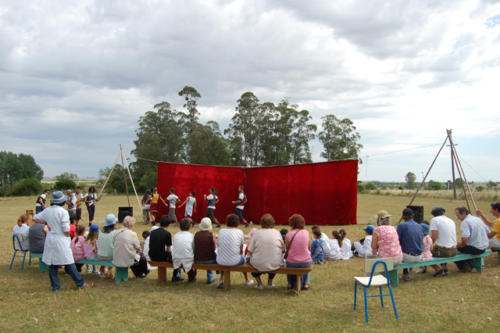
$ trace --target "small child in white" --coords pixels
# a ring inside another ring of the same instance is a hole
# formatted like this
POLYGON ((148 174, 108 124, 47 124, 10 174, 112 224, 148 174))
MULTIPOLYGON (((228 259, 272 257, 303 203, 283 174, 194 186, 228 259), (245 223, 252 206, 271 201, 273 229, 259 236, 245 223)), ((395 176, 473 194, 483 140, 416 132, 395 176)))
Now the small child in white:
POLYGON ((176 204, 180 201, 178 197, 175 193, 175 189, 171 187, 170 191, 170 195, 166 198, 169 203, 169 211, 168 216, 170 221, 173 222, 177 222, 176 213, 175 215, 176 204))
POLYGON ((189 195, 181 205, 179 205, 179 209, 185 205, 185 217, 193 218, 192 217, 195 212, 196 214, 197 202, 196 204, 195 192, 191 190, 189 195))
POLYGON ((190 227, 192 220, 189 218, 182 218, 180 221, 180 232, 178 232, 174 235, 172 255, 173 265, 174 270, 178 269, 182 266, 184 270, 188 274, 189 282, 194 282, 196 277, 196 271, 192 269, 192 267, 194 260, 194 235, 188 231, 190 227))
POLYGON ((374 226, 370 225, 367 226, 367 227, 362 230, 364 230, 366 234, 365 238, 361 241, 357 242, 354 242, 353 246, 355 250, 355 252, 359 257, 366 258, 372 255, 372 249, 371 244, 373 231, 375 230, 374 226))

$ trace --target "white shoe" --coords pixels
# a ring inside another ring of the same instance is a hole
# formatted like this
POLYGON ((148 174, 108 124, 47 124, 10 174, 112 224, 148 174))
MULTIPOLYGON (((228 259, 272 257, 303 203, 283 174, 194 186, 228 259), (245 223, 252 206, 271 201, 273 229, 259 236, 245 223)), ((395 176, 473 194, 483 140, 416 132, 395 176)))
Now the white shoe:
POLYGON ((253 287, 256 289, 261 290, 265 289, 264 288, 264 286, 262 285, 257 285, 253 287))
POLYGON ((274 285, 268 285, 267 288, 269 289, 273 289, 277 287, 274 285))
POLYGON ((87 274, 92 274, 92 269, 91 268, 87 268, 87 274))
POLYGON ((245 285, 250 286, 254 284, 254 281, 252 280, 248 280, 250 281, 245 282, 245 285))

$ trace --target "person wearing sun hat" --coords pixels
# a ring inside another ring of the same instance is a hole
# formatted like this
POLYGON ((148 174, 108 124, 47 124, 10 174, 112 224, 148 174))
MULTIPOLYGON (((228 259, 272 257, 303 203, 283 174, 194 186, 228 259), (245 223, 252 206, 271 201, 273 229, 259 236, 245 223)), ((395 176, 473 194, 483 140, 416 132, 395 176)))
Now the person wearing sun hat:
POLYGON ((389 221, 389 218, 393 215, 391 215, 385 210, 380 210, 376 215, 375 217, 377 226, 384 225, 388 225, 387 221, 389 221), (385 222, 387 223, 382 223, 385 222))
MULTIPOLYGON (((216 241, 216 235, 212 233, 212 223, 210 218, 204 217, 201 221, 199 227, 200 231, 196 232, 194 236, 194 259, 195 263, 202 264, 212 264, 216 263, 216 257, 215 250, 217 242, 216 241)), ((215 279, 214 276, 213 271, 207 271, 207 284, 213 283, 215 279)))
MULTIPOLYGON (((110 261, 113 259, 113 247, 114 238, 116 233, 115 226, 118 220, 114 214, 108 214, 105 219, 104 227, 102 229, 100 233, 99 231, 97 242, 97 255, 99 260, 110 261)), ((100 278, 113 278, 113 271, 112 267, 101 266, 100 273, 100 278)))
POLYGON ((366 235, 363 240, 362 240, 358 242, 354 242, 353 246, 359 257, 365 258, 371 256, 372 254, 372 249, 371 245, 373 232, 375 229, 375 227, 371 225, 366 226, 368 227, 363 228, 363 231, 365 231, 366 235))
POLYGON ((77 271, 70 245, 69 230, 69 213, 61 207, 66 203, 67 199, 65 195, 60 191, 54 191, 51 206, 33 217, 38 221, 44 222, 48 225, 49 231, 46 238, 42 260, 49 268, 49 274, 51 286, 54 292, 60 290, 60 283, 57 272, 60 266, 64 266, 66 271, 72 278, 77 287, 81 289, 92 287, 93 283, 86 283, 77 271))

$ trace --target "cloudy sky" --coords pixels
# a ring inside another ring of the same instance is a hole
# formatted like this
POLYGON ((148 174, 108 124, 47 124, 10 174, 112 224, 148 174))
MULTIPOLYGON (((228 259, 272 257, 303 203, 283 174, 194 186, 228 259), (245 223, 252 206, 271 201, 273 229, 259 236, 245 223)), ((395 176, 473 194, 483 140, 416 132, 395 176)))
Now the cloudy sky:
MULTIPOLYGON (((414 172, 420 180, 445 137, 447 128, 451 128, 468 177, 474 181, 500 180, 500 2, 467 0, 433 1, 301 1, 124 1, 0 1, 0 150, 32 154, 49 177, 68 171, 83 177, 97 176, 99 169, 112 164, 122 142, 127 154, 132 150, 138 118, 163 99, 181 109, 182 101, 176 94, 184 85, 191 85, 201 93, 200 108, 202 121, 215 120, 225 127, 233 113, 236 101, 243 92, 252 91, 263 101, 277 102, 284 97, 310 111, 319 126, 321 116, 330 113, 353 120, 361 135, 363 163, 359 175, 361 180, 402 180, 408 171, 414 172)), ((450 179, 450 157, 447 149, 438 160, 429 178, 439 180, 450 179)), ((314 160, 320 162, 321 145, 316 141, 313 146, 314 160)))

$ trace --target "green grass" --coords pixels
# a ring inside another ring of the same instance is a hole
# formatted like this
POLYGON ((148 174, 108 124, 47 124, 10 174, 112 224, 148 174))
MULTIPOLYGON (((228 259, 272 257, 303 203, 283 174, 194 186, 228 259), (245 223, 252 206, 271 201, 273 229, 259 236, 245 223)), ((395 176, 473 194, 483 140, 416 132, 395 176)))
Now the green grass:
MULTIPOLYGON (((34 197, 0 199, 0 232, 2 236, 0 246, 0 332, 85 331, 119 332, 134 331, 257 331, 378 331, 462 331, 497 332, 500 313, 497 309, 500 286, 500 268, 495 254, 485 259, 486 267, 482 274, 475 273, 461 274, 451 265, 451 274, 444 278, 433 278, 428 274, 412 275, 412 280, 394 289, 400 320, 396 321, 389 303, 382 309, 376 299, 369 299, 370 324, 365 324, 362 301, 357 311, 353 311, 353 276, 363 274, 363 261, 358 258, 315 266, 312 275, 311 289, 297 297, 286 290, 286 277, 278 274, 275 281, 278 289, 260 291, 244 286, 242 275, 234 273, 231 289, 227 293, 216 289, 214 285, 205 285, 205 271, 199 272, 198 281, 193 284, 183 283, 158 286, 156 282, 157 274, 155 270, 144 280, 132 278, 127 282, 116 286, 114 282, 83 274, 86 280, 95 282, 95 289, 77 292, 70 278, 60 273, 62 291, 56 294, 51 293, 48 273, 39 274, 36 265, 26 266, 24 272, 20 272, 20 260, 16 259, 13 269, 9 272, 8 267, 12 255, 11 230, 19 215, 27 209, 33 209, 34 197)), ((410 200, 404 197, 363 194, 358 197, 358 226, 343 226, 352 241, 362 237, 362 224, 375 221, 373 216, 379 209, 386 209, 396 217, 410 200)), ((101 226, 108 212, 117 213, 117 207, 126 205, 126 198, 122 196, 107 196, 97 205, 96 220, 101 226)), ((459 201, 418 198, 415 204, 424 206, 427 220, 431 207, 437 204, 444 206, 453 219, 452 209, 463 203, 459 201)), ((321 227, 327 234, 341 226, 321 227)), ((487 211, 489 203, 482 201, 478 203, 483 211, 487 211)), ((138 224, 134 229, 139 235, 146 228, 138 224)), ((175 233, 178 229, 170 228, 175 233)))

